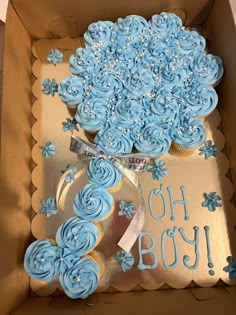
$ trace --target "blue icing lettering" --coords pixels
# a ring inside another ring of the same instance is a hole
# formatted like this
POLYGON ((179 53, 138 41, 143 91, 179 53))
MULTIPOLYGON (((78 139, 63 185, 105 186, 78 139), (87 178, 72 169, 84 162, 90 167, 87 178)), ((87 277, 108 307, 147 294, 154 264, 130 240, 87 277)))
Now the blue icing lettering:
POLYGON ((186 187, 184 186, 180 186, 180 189, 182 193, 183 199, 184 200, 173 200, 173 191, 171 186, 168 186, 167 189, 169 193, 170 202, 171 210, 171 221, 175 221, 176 220, 175 211, 175 205, 178 204, 183 204, 185 213, 184 219, 187 221, 190 219, 188 212, 188 205, 186 195, 186 187))
POLYGON ((195 247, 195 256, 196 256, 194 264, 191 266, 189 263, 190 257, 187 255, 186 254, 183 258, 183 262, 185 266, 189 269, 193 270, 197 268, 199 263, 199 227, 195 226, 193 227, 194 231, 194 238, 193 240, 189 240, 187 237, 183 228, 179 228, 179 231, 184 241, 191 245, 194 245, 195 247))
POLYGON ((154 189, 150 192, 148 200, 148 204, 151 216, 155 219, 158 220, 163 220, 166 216, 166 210, 167 210, 165 197, 163 193, 163 184, 161 184, 160 187, 160 189, 154 189), (161 196, 163 203, 164 207, 164 211, 162 216, 159 216, 155 215, 152 205, 152 201, 153 193, 156 196, 161 196))
POLYGON ((140 232, 138 239, 138 244, 139 260, 138 269, 143 270, 150 269, 154 269, 156 268, 158 264, 158 260, 156 255, 154 251, 153 251, 155 244, 155 242, 153 238, 150 233, 144 232, 140 232), (143 263, 143 255, 148 254, 152 254, 153 258, 153 264, 147 265, 143 263), (142 248, 142 238, 145 236, 149 238, 151 242, 151 246, 148 248, 142 248))
POLYGON ((215 273, 214 270, 212 270, 213 267, 214 269, 214 266, 211 255, 210 241, 209 237, 209 233, 210 227, 208 226, 204 226, 206 241, 207 252, 208 266, 211 270, 209 270, 209 275, 214 276, 215 273))
POLYGON ((179 260, 178 255, 177 245, 176 236, 177 227, 175 225, 173 229, 173 230, 168 229, 163 232, 161 238, 161 250, 163 263, 166 268, 167 269, 171 269, 175 268, 178 264, 179 260), (175 259, 173 263, 172 264, 168 264, 166 261, 165 250, 165 240, 166 236, 172 238, 174 247, 175 259))

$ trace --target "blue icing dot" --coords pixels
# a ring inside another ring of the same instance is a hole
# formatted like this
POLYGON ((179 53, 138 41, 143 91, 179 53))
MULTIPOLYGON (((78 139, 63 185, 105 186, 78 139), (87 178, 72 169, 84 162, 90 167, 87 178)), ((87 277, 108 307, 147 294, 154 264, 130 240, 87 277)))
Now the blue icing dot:
POLYGON ((209 270, 209 275, 214 276, 215 274, 214 270, 209 270))

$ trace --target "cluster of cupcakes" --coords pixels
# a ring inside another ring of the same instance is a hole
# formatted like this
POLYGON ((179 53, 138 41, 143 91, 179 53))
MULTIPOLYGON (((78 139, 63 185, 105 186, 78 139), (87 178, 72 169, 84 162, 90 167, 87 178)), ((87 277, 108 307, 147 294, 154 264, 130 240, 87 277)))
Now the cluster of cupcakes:
POLYGON ((70 58, 70 69, 73 75, 63 79, 58 87, 59 96, 68 106, 76 108, 75 118, 82 128, 96 135, 94 140, 98 147, 110 154, 130 153, 134 148, 141 152, 147 153, 154 157, 162 155, 169 151, 171 144, 179 151, 196 149, 205 139, 205 129, 201 118, 211 113, 217 104, 218 98, 213 86, 221 79, 223 72, 222 62, 220 58, 207 53, 205 39, 195 30, 186 30, 182 25, 181 19, 173 13, 162 13, 154 16, 148 21, 140 16, 132 15, 119 19, 114 23, 106 21, 101 21, 91 24, 84 36, 86 48, 78 48, 70 58))
POLYGON ((73 209, 76 216, 69 219, 61 225, 58 229, 54 240, 38 240, 32 243, 27 249, 24 260, 24 267, 29 276, 35 279, 49 282, 55 279, 59 280, 61 286, 66 294, 72 298, 85 298, 96 290, 98 283, 104 272, 105 266, 104 259, 101 253, 94 250, 100 242, 103 236, 103 227, 101 222, 110 216, 114 209, 114 201, 111 192, 117 192, 121 186, 122 180, 122 174, 109 162, 101 158, 97 158, 90 161, 87 173, 90 182, 80 190, 75 197, 73 209))

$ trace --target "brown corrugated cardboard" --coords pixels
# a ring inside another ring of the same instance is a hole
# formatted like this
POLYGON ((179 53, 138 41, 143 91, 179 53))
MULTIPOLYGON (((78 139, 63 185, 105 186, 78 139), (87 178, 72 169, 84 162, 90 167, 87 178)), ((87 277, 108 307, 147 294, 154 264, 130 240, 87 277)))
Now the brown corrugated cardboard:
MULTIPOLYGON (((22 268, 23 255, 30 236, 30 221, 31 213, 30 209, 31 183, 31 120, 31 85, 32 81, 31 64, 31 54, 32 40, 36 38, 54 38, 70 36, 74 37, 82 34, 90 22, 102 19, 114 20, 118 17, 130 14, 138 14, 148 17, 165 9, 177 10, 181 16, 187 16, 186 25, 207 23, 210 51, 223 57, 225 68, 225 76, 218 89, 224 130, 227 142, 233 177, 235 180, 236 168, 236 133, 234 120, 236 108, 234 103, 235 79, 236 32, 229 1, 225 0, 203 0, 199 1, 179 0, 153 0, 146 2, 145 0, 112 2, 107 0, 69 1, 63 1, 34 0, 33 5, 31 0, 11 0, 13 6, 9 5, 5 35, 2 98, 1 137, 1 200, 0 245, 1 258, 0 269, 0 315, 7 315, 14 309, 13 315, 43 314, 48 315, 99 314, 169 314, 173 313, 182 314, 233 314, 236 306, 235 298, 236 294, 236 289, 232 287, 221 287, 204 289, 194 288, 183 290, 168 290, 144 292, 117 293, 94 295, 85 301, 73 301, 64 296, 42 298, 28 297, 29 280, 22 268)), ((236 252, 236 237, 231 240, 234 254, 236 252)))

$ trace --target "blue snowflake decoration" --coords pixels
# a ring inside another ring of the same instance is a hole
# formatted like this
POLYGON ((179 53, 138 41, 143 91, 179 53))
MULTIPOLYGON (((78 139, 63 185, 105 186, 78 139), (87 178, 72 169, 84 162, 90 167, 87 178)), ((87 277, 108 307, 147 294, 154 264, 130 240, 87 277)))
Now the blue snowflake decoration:
POLYGON ((74 130, 79 131, 78 127, 77 126, 77 122, 74 118, 73 120, 69 118, 68 119, 67 117, 65 122, 62 122, 63 128, 62 126, 62 130, 65 131, 63 132, 70 131, 72 134, 74 130))
POLYGON ((42 199, 41 201, 42 209, 41 207, 38 211, 39 214, 46 214, 47 217, 51 217, 49 216, 54 215, 58 212, 58 209, 56 207, 56 203, 55 198, 51 197, 47 198, 49 199, 42 199))
POLYGON ((132 214, 133 214, 137 211, 133 208, 135 208, 135 204, 133 202, 129 203, 124 202, 126 201, 121 201, 119 204, 120 211, 118 213, 119 216, 121 216, 125 215, 128 219, 132 219, 132 214))
POLYGON ((150 164, 147 166, 147 170, 148 172, 152 172, 152 177, 155 181, 155 179, 159 180, 161 179, 168 174, 168 168, 167 170, 165 162, 161 160, 155 159, 154 162, 154 164, 150 164))
POLYGON ((202 202, 202 207, 207 207, 209 211, 214 212, 216 209, 216 207, 220 207, 222 206, 218 201, 222 200, 222 198, 214 192, 210 192, 209 194, 205 193, 203 195, 205 199, 206 200, 202 202))
POLYGON ((198 150, 200 151, 199 155, 205 155, 205 159, 209 159, 210 157, 214 157, 218 156, 219 153, 217 149, 217 145, 212 143, 212 141, 211 140, 207 140, 203 146, 198 150))
POLYGON ((56 154, 55 145, 55 144, 50 141, 49 140, 45 146, 39 146, 39 147, 42 151, 42 155, 46 158, 51 158, 52 156, 56 154))
POLYGON ((65 180, 66 183, 70 183, 70 182, 74 181, 74 175, 76 174, 77 170, 77 168, 75 167, 70 168, 72 167, 71 166, 71 164, 68 164, 65 169, 61 170, 61 173, 64 174, 67 170, 71 169, 69 173, 66 175, 65 180))
POLYGON ((55 65, 53 66, 56 66, 56 64, 63 61, 63 53, 61 52, 57 49, 53 49, 52 48, 51 53, 52 54, 48 55, 47 60, 55 65))
POLYGON ((55 80, 55 79, 50 80, 50 79, 47 78, 41 83, 43 87, 43 89, 41 90, 43 94, 48 95, 54 96, 57 91, 58 93, 58 85, 55 80))
POLYGON ((224 267, 223 270, 228 273, 229 273, 229 278, 232 280, 236 280, 236 259, 234 257, 230 256, 227 257, 228 266, 224 267))

